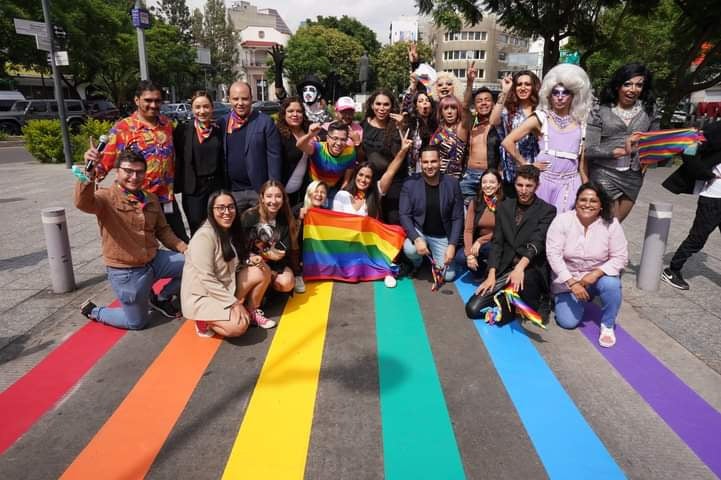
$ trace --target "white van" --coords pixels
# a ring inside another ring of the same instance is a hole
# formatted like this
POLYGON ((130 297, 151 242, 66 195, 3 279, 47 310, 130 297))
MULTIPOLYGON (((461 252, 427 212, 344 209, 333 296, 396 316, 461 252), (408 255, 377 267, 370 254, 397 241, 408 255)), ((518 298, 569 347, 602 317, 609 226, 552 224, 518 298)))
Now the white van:
POLYGON ((17 101, 22 101, 26 100, 23 94, 18 91, 0 91, 0 111, 9 111, 13 104, 17 101))

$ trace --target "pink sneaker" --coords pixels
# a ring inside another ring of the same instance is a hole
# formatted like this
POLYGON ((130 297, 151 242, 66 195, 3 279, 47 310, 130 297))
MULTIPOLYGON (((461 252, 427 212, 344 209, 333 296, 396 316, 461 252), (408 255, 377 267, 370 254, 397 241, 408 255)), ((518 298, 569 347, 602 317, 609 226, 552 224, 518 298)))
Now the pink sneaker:
POLYGON ((195 326, 197 335, 204 338, 211 338, 216 334, 210 327, 207 321, 201 321, 197 320, 199 321, 195 321, 195 326))
POLYGON ((276 326, 277 322, 264 316, 264 312, 260 309, 256 309, 251 312, 251 325, 256 325, 264 329, 270 329, 276 326))

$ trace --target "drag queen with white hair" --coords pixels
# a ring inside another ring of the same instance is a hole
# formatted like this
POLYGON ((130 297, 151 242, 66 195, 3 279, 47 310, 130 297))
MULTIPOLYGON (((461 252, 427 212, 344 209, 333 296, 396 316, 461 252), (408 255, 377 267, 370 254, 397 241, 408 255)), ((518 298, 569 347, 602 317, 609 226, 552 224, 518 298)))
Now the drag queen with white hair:
POLYGON ((526 163, 516 147, 516 142, 529 133, 533 133, 539 140, 540 152, 533 163, 542 171, 536 196, 555 206, 559 214, 573 208, 575 201, 575 193, 580 185, 588 181, 588 171, 584 156, 584 144, 586 128, 586 120, 592 104, 592 97, 589 78, 583 69, 571 64, 561 64, 551 69, 545 76, 539 93, 540 101, 538 110, 503 140, 502 145, 519 163, 526 163))

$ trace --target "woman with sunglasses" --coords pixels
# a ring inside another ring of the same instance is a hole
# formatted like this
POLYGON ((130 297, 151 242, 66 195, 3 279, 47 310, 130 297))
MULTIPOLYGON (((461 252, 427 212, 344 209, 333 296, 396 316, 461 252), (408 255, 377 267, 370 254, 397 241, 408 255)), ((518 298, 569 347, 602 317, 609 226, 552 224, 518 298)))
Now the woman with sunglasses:
POLYGON ((530 133, 538 137, 540 152, 534 163, 541 171, 539 186, 536 194, 539 198, 556 207, 558 214, 573 209, 575 202, 575 193, 581 184, 588 181, 588 174, 583 152, 587 116, 591 106, 592 98, 589 79, 584 70, 577 66, 569 64, 561 64, 550 70, 545 76, 539 93, 540 97, 539 107, 534 114, 504 139, 502 145, 519 164, 526 163, 515 143, 530 133))
POLYGON ((226 187, 227 179, 223 149, 223 133, 215 122, 213 103, 210 94, 203 90, 198 90, 193 95, 191 102, 193 119, 176 127, 173 140, 176 154, 175 163, 175 191, 182 194, 182 207, 189 224, 191 236, 198 230, 207 217, 207 206, 211 192, 226 187))
MULTIPOLYGON (((540 79, 531 71, 526 70, 506 75, 501 82, 502 90, 491 112, 489 121, 496 129, 501 140, 513 130, 519 127, 535 110, 539 102, 540 79)), ((509 197, 515 197, 515 190, 514 183, 517 165, 516 161, 505 148, 501 147, 501 173, 503 181, 504 194, 509 197)), ((537 139, 532 133, 521 138, 515 145, 526 163, 534 163, 535 159, 539 152, 537 139)))
POLYGON ((258 308, 270 282, 270 271, 260 259, 249 254, 244 242, 242 229, 233 196, 230 191, 220 190, 210 194, 207 206, 207 219, 192 238, 185 253, 181 290, 181 303, 184 317, 194 321, 197 334, 202 337, 212 337, 215 333, 227 337, 236 337, 244 334, 250 324, 255 324, 263 328, 272 328, 276 322, 266 318, 258 308))
POLYGON ((589 163, 591 179, 601 184, 614 202, 614 214, 621 223, 631 211, 640 191, 643 181, 643 175, 637 151, 638 133, 658 129, 658 120, 655 115, 655 99, 652 93, 652 74, 643 64, 631 63, 620 67, 602 90, 599 107, 593 110, 589 119, 586 155, 589 163))

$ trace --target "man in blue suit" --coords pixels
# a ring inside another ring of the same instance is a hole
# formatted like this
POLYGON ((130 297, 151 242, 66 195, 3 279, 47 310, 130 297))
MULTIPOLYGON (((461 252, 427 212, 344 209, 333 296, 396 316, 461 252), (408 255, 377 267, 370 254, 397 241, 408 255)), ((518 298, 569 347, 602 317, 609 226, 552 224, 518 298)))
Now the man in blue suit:
POLYGON ((463 201, 458 180, 454 177, 441 175, 439 152, 436 146, 425 146, 420 153, 421 173, 409 177, 403 184, 400 196, 400 222, 406 232, 407 237, 403 246, 404 253, 417 269, 420 266, 424 256, 431 255, 437 266, 445 266, 445 281, 452 281, 455 277, 454 259, 457 245, 460 240, 463 228, 464 216, 463 201))
POLYGON ((257 203, 260 187, 269 179, 281 180, 281 142, 278 130, 270 117, 261 112, 252 112, 252 100, 250 84, 238 80, 230 86, 229 94, 232 110, 223 120, 221 125, 225 134, 225 154, 231 190, 236 201, 238 212, 241 212, 257 203))

